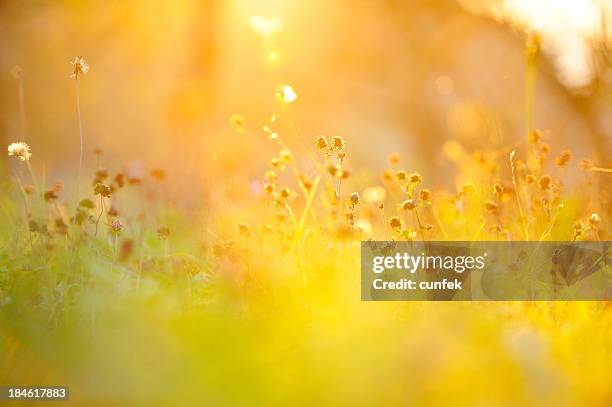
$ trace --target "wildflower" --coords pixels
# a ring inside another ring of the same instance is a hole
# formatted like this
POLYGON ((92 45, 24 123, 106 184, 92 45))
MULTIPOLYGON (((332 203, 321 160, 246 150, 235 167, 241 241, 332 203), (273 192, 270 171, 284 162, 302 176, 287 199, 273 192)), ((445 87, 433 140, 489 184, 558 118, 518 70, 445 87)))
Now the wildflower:
POLYGON ((541 131, 536 129, 529 132, 528 137, 530 143, 533 144, 538 144, 542 137, 542 133, 541 131))
POLYGON ((404 181, 406 180, 408 176, 406 172, 402 170, 398 170, 395 175, 397 180, 400 181, 404 181))
POLYGON ((274 171, 270 170, 268 170, 267 172, 266 170, 265 178, 267 181, 272 183, 276 181, 277 177, 276 173, 274 171))
POLYGON ((346 155, 346 153, 344 152, 339 152, 337 155, 338 159, 342 161, 345 159, 346 155))
POLYGON ((99 195, 103 197, 110 197, 111 193, 111 189, 108 185, 101 183, 97 183, 94 187, 94 193, 95 195, 99 195))
POLYGON ((391 155, 390 153, 388 160, 390 165, 392 166, 397 165, 400 161, 400 155, 397 153, 392 153, 391 155))
POLYGON ((432 197, 431 191, 428 189, 422 189, 420 192, 420 199, 423 201, 427 202, 431 201, 432 197))
POLYGON ((124 174, 120 172, 119 174, 118 172, 114 178, 114 182, 116 183, 119 188, 121 188, 124 186, 125 178, 124 174))
POLYGON ((409 181, 414 184, 417 184, 421 182, 422 180, 422 176, 418 173, 411 173, 409 177, 409 181))
POLYGON ((54 189, 50 189, 52 190, 45 191, 44 194, 44 200, 46 201, 50 201, 58 199, 58 197, 59 197, 54 189))
POLYGON ((27 143, 23 142, 17 142, 11 143, 8 147, 8 155, 13 156, 23 161, 27 161, 31 158, 32 154, 30 152, 30 147, 27 143))
POLYGON ((170 229, 168 227, 164 226, 157 228, 157 234, 159 239, 161 240, 169 237, 170 233, 170 229))
POLYGON ((593 227, 597 227, 597 226, 600 222, 601 219, 597 213, 592 213, 588 220, 589 224, 593 227))
POLYGON ((331 148, 334 150, 343 150, 345 146, 345 144, 343 138, 339 136, 333 136, 331 139, 331 148))
POLYGON ((300 175, 299 180, 300 185, 307 191, 310 191, 312 187, 312 183, 309 179, 302 175, 300 175))
POLYGON ((572 155, 570 150, 565 150, 557 157, 555 162, 558 167, 561 168, 565 167, 567 164, 571 159, 572 155))
POLYGON ((267 193, 272 194, 274 191, 274 185, 270 183, 265 183, 263 187, 264 191, 267 193))
POLYGON ((248 237, 250 234, 250 225, 249 225, 245 223, 239 223, 238 226, 239 232, 241 236, 248 237))
POLYGON ((494 214, 497 213, 498 207, 498 205, 494 202, 490 200, 486 202, 485 205, 486 210, 494 214))
POLYGON ((327 141, 325 137, 321 135, 315 139, 315 145, 318 150, 322 151, 326 149, 328 145, 327 141))
POLYGON ((289 85, 283 84, 285 85, 281 85, 277 88, 277 92, 276 95, 278 100, 283 103, 290 103, 294 102, 297 98, 297 94, 291 86, 289 85))
POLYGON ((574 239, 576 239, 581 235, 582 235, 585 229, 585 225, 584 224, 581 220, 577 220, 574 224, 574 239))
POLYGON ((124 227, 122 223, 118 220, 113 220, 110 225, 110 227, 111 231, 115 234, 119 234, 123 229, 124 227))
POLYGON ((468 195, 476 192, 476 188, 475 184, 468 182, 462 185, 462 193, 466 195, 468 195))
POLYGON ((285 187, 286 188, 282 188, 279 192, 280 196, 284 199, 290 198, 289 197, 292 193, 290 189, 285 187))
POLYGON ((150 176, 160 182, 165 180, 166 178, 166 174, 164 170, 162 169, 154 169, 150 171, 150 176))
POLYGON ((85 74, 89 72, 89 66, 82 56, 78 56, 70 63, 72 64, 74 68, 71 77, 73 77, 76 79, 85 74))
POLYGON ((545 175, 540 178, 539 183, 540 189, 545 190, 549 189, 551 185, 552 181, 552 179, 549 175, 545 175))
POLYGON ((388 219, 389 226, 393 229, 397 231, 400 230, 403 224, 403 221, 397 216, 393 216, 388 219))
POLYGON ((292 157, 292 155, 290 151, 286 149, 282 150, 281 150, 279 154, 280 160, 285 163, 289 163, 291 161, 292 157))
POLYGON ((383 180, 387 182, 389 182, 393 181, 394 175, 393 170, 389 169, 388 169, 383 172, 383 180))
POLYGON ((503 185, 499 183, 495 183, 494 186, 494 193, 501 197, 502 193, 503 195, 504 189, 503 185))
POLYGON ((270 160, 270 166, 276 169, 280 169, 282 172, 283 166, 280 162, 278 158, 275 157, 270 160))
POLYGON ((329 174, 332 176, 336 178, 343 178, 344 174, 344 172, 341 166, 337 164, 329 164, 327 168, 329 174))
POLYGON ((407 211, 415 209, 416 205, 416 203, 414 199, 407 199, 409 200, 405 200, 400 204, 399 205, 400 208, 407 211))
POLYGON ((100 169, 95 172, 95 178, 98 180, 105 180, 108 176, 108 171, 104 169, 100 169))
POLYGON ((529 174, 525 176, 525 182, 529 185, 531 185, 535 183, 536 179, 534 175, 529 174))
POLYGON ((386 191, 383 187, 379 186, 374 186, 376 187, 372 187, 366 188, 363 192, 363 198, 366 203, 374 204, 375 203, 382 203, 386 198, 386 191))
POLYGON ((360 201, 360 197, 358 193, 357 192, 353 192, 350 196, 350 202, 352 206, 358 205, 360 201))
POLYGON ((242 115, 237 114, 233 114, 230 118, 230 122, 236 132, 240 134, 244 133, 245 119, 242 115))

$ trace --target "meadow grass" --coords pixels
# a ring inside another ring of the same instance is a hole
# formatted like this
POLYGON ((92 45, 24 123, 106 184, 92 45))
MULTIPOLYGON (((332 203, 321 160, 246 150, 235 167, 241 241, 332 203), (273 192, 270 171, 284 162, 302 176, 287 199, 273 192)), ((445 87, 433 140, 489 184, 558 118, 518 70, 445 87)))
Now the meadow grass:
MULTIPOLYGON (((38 157, 25 143, 8 148, 14 165, 27 166, 30 180, 3 173, 0 203, 0 383, 15 385, 70 385, 74 405, 368 405, 441 404, 451 395, 457 405, 610 405, 612 308, 605 302, 364 303, 359 300, 359 244, 363 240, 606 240, 610 233, 605 209, 592 197, 609 187, 609 174, 583 162, 581 187, 569 192, 564 185, 564 169, 578 167, 570 152, 553 150, 537 129, 515 145, 496 151, 471 151, 452 141, 443 146, 444 157, 456 164, 463 179, 454 190, 439 189, 413 168, 405 168, 403 155, 394 152, 372 185, 361 181, 366 170, 351 167, 350 138, 317 136, 307 151, 293 151, 280 129, 280 120, 290 124, 288 105, 299 102, 294 88, 282 84, 277 91, 278 111, 259 129, 246 128, 242 115, 232 115, 230 122, 237 134, 251 132, 276 151, 249 201, 233 203, 234 212, 206 205, 194 215, 146 192, 172 182, 160 168, 139 179, 116 168, 100 168, 91 175, 87 190, 78 187, 81 175, 65 184, 77 182, 77 206, 58 183, 47 189, 29 164, 38 157)), ((226 194, 227 190, 210 185, 211 194, 226 194)), ((79 115, 80 149, 84 146, 79 115)))

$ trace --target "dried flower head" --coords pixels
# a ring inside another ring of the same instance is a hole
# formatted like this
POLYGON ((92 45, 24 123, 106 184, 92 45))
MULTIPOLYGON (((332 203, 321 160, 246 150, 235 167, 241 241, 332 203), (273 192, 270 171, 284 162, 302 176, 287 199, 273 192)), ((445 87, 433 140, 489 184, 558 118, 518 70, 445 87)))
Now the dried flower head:
POLYGON ((274 192, 274 188, 275 189, 273 184, 268 182, 264 184, 263 188, 266 193, 271 194, 274 192))
POLYGON ((542 132, 539 130, 535 129, 535 130, 530 131, 528 135, 528 139, 531 144, 538 144, 542 138, 542 132))
POLYGON ((430 202, 432 198, 432 195, 430 190, 428 189, 422 189, 420 192, 420 199, 425 202, 430 202))
POLYGON ((415 173, 410 174, 409 181, 414 184, 417 184, 421 182, 422 180, 422 176, 418 173, 415 172, 415 173))
POLYGON ((582 235, 585 229, 585 225, 581 220, 577 220, 574 224, 574 239, 578 238, 581 234, 582 235))
POLYGON ((325 137, 326 136, 320 135, 322 136, 318 136, 315 140, 315 145, 317 149, 322 151, 326 149, 328 145, 328 143, 325 137))
POLYGON ((11 143, 8 147, 8 155, 13 156, 23 161, 27 161, 31 158, 30 147, 27 143, 23 142, 17 142, 11 143))
POLYGON ((331 139, 331 149, 336 150, 343 150, 345 146, 345 143, 342 137, 340 136, 333 136, 331 139))
POLYGON ((493 201, 490 200, 486 202, 485 205, 486 210, 494 214, 497 213, 498 209, 498 205, 493 201))
POLYGON ((290 197, 292 193, 290 189, 285 187, 279 191, 280 196, 284 199, 286 199, 290 197))
POLYGON ((388 223, 391 228, 397 231, 398 231, 402 228, 403 222, 400 217, 396 216, 393 216, 388 219, 388 223))
POLYGON ((400 170, 398 171, 397 171, 395 175, 397 180, 402 182, 406 180, 408 176, 409 175, 405 172, 407 171, 400 170))
POLYGON ((504 190, 504 188, 502 184, 500 183, 495 183, 493 189, 495 194, 499 196, 500 196, 503 194, 504 190))
POLYGON ((357 192, 353 192, 350 196, 350 202, 352 206, 358 205, 360 201, 360 197, 358 193, 357 192))
POLYGON ((394 172, 392 169, 388 169, 383 172, 382 177, 385 182, 392 182, 394 178, 394 172))
POLYGON ((76 79, 85 74, 89 72, 89 66, 85 60, 82 56, 78 56, 74 58, 74 60, 70 62, 73 66, 73 72, 71 76, 72 77, 76 79))
POLYGON ((280 160, 284 163, 286 164, 290 162, 292 159, 292 155, 290 151, 286 149, 284 149, 280 151, 279 156, 280 160))
POLYGON ((540 178, 539 183, 540 189, 545 190, 549 189, 551 185, 552 181, 552 180, 551 176, 547 175, 545 175, 540 178))
POLYGON ((169 237, 170 235, 170 230, 168 227, 164 226, 157 228, 157 234, 159 239, 162 240, 169 237))
POLYGON ((103 183, 97 183, 94 187, 94 195, 99 195, 103 197, 110 197, 112 191, 110 187, 110 186, 107 185, 103 183))
POLYGON ((245 223, 239 223, 238 226, 239 232, 241 236, 248 237, 250 234, 250 225, 245 223))
POLYGON ((401 209, 409 211, 415 209, 416 207, 416 203, 414 199, 407 199, 409 200, 404 200, 399 206, 401 209))
POLYGON ((162 169, 158 168, 150 171, 150 176, 156 180, 160 182, 165 180, 166 178, 166 172, 162 169))
POLYGON ((535 183, 536 179, 534 175, 529 174, 525 176, 525 182, 529 185, 531 185, 535 183))
POLYGON ((391 155, 390 153, 388 160, 390 165, 392 166, 396 165, 400 162, 401 156, 397 153, 392 153, 391 155))
POLYGON ((571 160, 572 154, 570 150, 565 150, 556 158, 555 162, 558 167, 561 168, 565 167, 570 160, 571 160))

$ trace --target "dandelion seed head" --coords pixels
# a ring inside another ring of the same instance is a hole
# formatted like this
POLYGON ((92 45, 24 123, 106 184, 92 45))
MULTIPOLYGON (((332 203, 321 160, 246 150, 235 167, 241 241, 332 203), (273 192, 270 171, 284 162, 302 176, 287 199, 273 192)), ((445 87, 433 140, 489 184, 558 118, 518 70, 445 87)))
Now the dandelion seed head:
POLYGON ((74 60, 70 62, 73 66, 73 72, 71 76, 72 77, 77 79, 81 76, 87 74, 89 70, 89 66, 88 64, 82 56, 78 56, 74 58, 74 60))
POLYGON ((17 142, 9 144, 8 149, 8 155, 15 157, 23 161, 27 161, 31 158, 32 154, 30 152, 30 147, 27 143, 23 142, 17 142))

